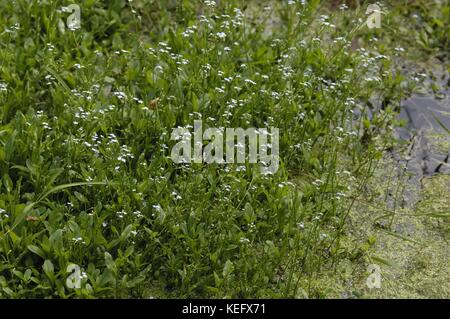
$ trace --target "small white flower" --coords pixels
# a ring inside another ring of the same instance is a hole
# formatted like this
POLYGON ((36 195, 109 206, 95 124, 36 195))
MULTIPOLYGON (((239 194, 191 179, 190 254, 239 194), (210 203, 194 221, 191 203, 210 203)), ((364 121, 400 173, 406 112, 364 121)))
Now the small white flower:
POLYGON ((82 240, 84 239, 80 236, 77 237, 72 238, 72 240, 76 243, 80 242, 82 243, 86 243, 82 240))
POLYGON ((121 100, 126 99, 127 97, 127 96, 124 92, 117 91, 113 93, 113 94, 121 100))
POLYGON ((118 218, 122 219, 123 217, 127 215, 127 212, 126 212, 122 210, 123 211, 120 211, 116 213, 118 217, 118 218))
POLYGON ((138 210, 136 211, 134 211, 133 214, 138 218, 139 218, 143 217, 142 213, 138 210))
POLYGON ((0 219, 4 218, 8 218, 9 216, 4 209, 0 208, 0 219))
POLYGON ((245 237, 241 237, 239 241, 244 244, 246 244, 250 242, 251 241, 247 238, 245 237))
POLYGON ((7 90, 8 85, 6 83, 2 82, 0 82, 0 92, 6 92, 7 90))
POLYGON ((226 38, 226 34, 223 32, 219 32, 215 34, 217 35, 216 36, 220 38, 221 39, 225 39, 226 38))
POLYGON ((205 2, 204 2, 206 6, 210 7, 214 7, 216 6, 216 2, 212 0, 205 0, 205 2))

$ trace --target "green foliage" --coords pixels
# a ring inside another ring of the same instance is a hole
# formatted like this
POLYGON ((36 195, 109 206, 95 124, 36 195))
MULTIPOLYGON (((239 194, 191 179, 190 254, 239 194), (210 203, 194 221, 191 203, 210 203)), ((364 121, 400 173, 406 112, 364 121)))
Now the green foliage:
POLYGON ((384 147, 390 142, 389 129, 404 91, 398 88, 404 79, 395 73, 389 56, 380 54, 383 44, 367 50, 351 50, 351 40, 358 35, 370 37, 370 29, 357 29, 348 22, 360 13, 335 11, 324 17, 318 1, 292 5, 271 3, 274 7, 265 10, 263 4, 222 1, 215 7, 188 1, 98 1, 81 2, 81 29, 73 31, 64 26, 68 14, 61 11, 62 1, 34 1, 0 2, 0 82, 7 85, 0 93, 0 297, 149 297, 268 297, 323 296, 310 284, 323 268, 329 269, 350 253, 339 243, 352 199, 359 195, 384 147), (281 167, 273 177, 259 174, 259 165, 175 165, 170 159, 170 133, 173 127, 191 125, 200 116, 208 127, 279 127, 281 167), (70 264, 81 267, 81 289, 71 289, 66 284, 70 264), (373 98, 386 102, 382 109, 367 114, 373 98), (342 29, 331 25, 344 19, 351 25, 342 29))

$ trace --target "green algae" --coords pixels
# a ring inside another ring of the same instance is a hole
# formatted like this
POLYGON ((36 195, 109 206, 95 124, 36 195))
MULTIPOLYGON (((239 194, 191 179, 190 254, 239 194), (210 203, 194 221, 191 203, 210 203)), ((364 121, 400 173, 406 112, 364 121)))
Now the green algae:
MULTIPOLYGON (((421 182, 420 200, 411 208, 402 207, 394 209, 386 202, 384 197, 360 199, 350 217, 350 221, 353 231, 347 240, 355 242, 362 247, 366 247, 364 262, 354 266, 351 272, 353 276, 350 287, 348 283, 351 276, 341 274, 338 279, 342 294, 335 297, 390 298, 450 298, 450 248, 449 243, 450 235, 450 175, 435 175, 435 176, 423 178, 421 182), (381 284, 379 288, 370 288, 365 284, 370 273, 366 271, 369 264, 375 264, 379 266, 381 271, 381 284)), ((386 178, 389 167, 396 164, 392 163, 381 165, 371 186, 372 194, 384 194, 392 191, 386 178)), ((398 183, 405 183, 405 177, 399 178, 398 183)), ((339 292, 339 287, 336 283, 334 291, 339 292)))

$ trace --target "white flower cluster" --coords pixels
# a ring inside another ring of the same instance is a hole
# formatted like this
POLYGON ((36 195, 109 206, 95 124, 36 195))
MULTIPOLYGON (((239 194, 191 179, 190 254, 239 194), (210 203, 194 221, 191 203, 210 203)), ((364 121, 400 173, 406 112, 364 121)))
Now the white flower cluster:
POLYGON ((8 218, 9 216, 4 209, 0 208, 0 220, 8 218))
POLYGON ((4 82, 0 82, 0 92, 7 92, 8 85, 5 83, 4 82))

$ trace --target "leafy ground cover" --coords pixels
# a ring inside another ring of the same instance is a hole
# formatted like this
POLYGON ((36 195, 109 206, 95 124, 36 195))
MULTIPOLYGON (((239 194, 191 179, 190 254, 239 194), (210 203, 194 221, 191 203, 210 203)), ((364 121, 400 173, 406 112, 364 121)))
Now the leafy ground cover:
POLYGON ((358 199, 365 195, 377 163, 395 143, 392 134, 401 100, 420 84, 420 70, 403 71, 398 60, 409 59, 414 63, 425 62, 430 57, 447 61, 449 8, 444 2, 415 1, 383 6, 382 29, 370 29, 366 27, 365 3, 351 2, 347 5, 334 1, 217 1, 82 1, 80 28, 67 28, 66 1, 16 1, 0 2, 0 114, 0 297, 310 297, 334 296, 330 282, 343 264, 364 265, 371 246, 351 239, 347 221, 358 199), (277 127, 280 131, 280 169, 273 175, 262 175, 257 164, 174 164, 170 157, 172 128, 191 127, 196 118, 211 127, 277 127), (81 289, 71 289, 66 284, 70 264, 78 265, 82 271, 81 289))

